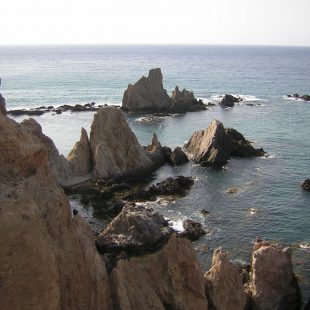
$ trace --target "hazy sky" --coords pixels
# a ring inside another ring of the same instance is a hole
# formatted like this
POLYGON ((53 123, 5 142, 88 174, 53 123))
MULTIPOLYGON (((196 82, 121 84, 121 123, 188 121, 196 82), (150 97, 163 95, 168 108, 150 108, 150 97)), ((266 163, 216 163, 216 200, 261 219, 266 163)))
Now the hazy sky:
POLYGON ((68 0, 2 0, 0 7, 1 12, 0 25, 0 44, 74 44, 87 43, 91 44, 102 43, 138 43, 143 44, 150 43, 213 44, 253 44, 276 45, 305 45, 310 46, 310 0, 193 0, 189 1, 179 0, 68 0))

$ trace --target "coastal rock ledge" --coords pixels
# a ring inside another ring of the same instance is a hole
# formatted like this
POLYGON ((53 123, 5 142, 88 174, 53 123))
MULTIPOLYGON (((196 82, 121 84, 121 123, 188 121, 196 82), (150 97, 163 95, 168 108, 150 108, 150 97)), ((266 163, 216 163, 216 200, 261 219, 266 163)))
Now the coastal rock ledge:
POLYGON ((263 156, 265 153, 263 149, 255 149, 248 140, 245 139, 243 135, 234 129, 228 128, 225 129, 222 123, 217 120, 213 120, 207 129, 194 132, 189 141, 184 147, 185 151, 190 154, 192 159, 196 162, 204 166, 213 166, 220 167, 226 164, 231 156, 244 157, 248 157, 263 156))

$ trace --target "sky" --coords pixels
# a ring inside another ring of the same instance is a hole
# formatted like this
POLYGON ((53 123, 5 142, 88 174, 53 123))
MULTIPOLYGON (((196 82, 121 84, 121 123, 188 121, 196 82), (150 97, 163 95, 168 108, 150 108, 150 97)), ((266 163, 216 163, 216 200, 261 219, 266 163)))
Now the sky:
POLYGON ((310 46, 310 0, 172 0, 47 0, 1 0, 0 5, 1 14, 0 23, 0 45, 35 44, 228 44, 263 45, 287 45, 310 46))

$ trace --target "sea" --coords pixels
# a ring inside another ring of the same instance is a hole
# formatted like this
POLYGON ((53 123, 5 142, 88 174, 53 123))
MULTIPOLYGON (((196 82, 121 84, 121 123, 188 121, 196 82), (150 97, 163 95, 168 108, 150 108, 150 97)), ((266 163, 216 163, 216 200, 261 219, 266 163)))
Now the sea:
MULTIPOLYGON (((204 271, 210 268, 213 249, 220 247, 228 252, 233 262, 250 263, 253 242, 257 237, 292 248, 294 266, 302 291, 304 301, 310 297, 310 192, 303 191, 300 185, 306 178, 310 178, 310 102, 288 98, 289 93, 310 94, 310 47, 300 47, 236 46, 136 45, 109 45, 101 46, 0 46, 0 70, 1 84, 0 91, 6 99, 8 109, 83 104, 94 102, 98 104, 121 105, 123 94, 129 83, 135 83, 142 75, 147 76, 150 69, 161 68, 164 79, 164 86, 170 95, 176 85, 191 90, 206 103, 216 103, 205 111, 162 117, 153 117, 149 115, 126 115, 129 124, 142 146, 151 143, 152 134, 156 132, 161 144, 172 147, 183 146, 194 131, 207 128, 212 119, 220 120, 225 126, 237 129, 257 147, 262 147, 268 153, 267 157, 245 159, 234 158, 221 170, 202 167, 191 162, 179 167, 162 166, 156 173, 155 183, 170 176, 184 175, 196 177, 194 185, 186 197, 160 199, 149 204, 168 218, 176 229, 182 229, 182 220, 189 219, 201 222, 207 234, 194 244, 204 271), (224 94, 237 95, 245 99, 232 108, 222 109, 217 103, 224 94), (235 193, 226 192, 231 187, 237 188, 235 193), (209 214, 202 214, 200 210, 207 210, 209 214)), ((34 118, 41 124, 44 133, 53 139, 60 152, 66 156, 79 138, 82 125, 89 132, 94 112, 77 113, 65 112, 59 115, 48 113, 34 118)), ((83 208, 78 199, 71 199, 72 206, 83 208)), ((85 217, 92 218, 92 210, 85 210, 85 217)), ((19 122, 28 116, 14 117, 19 122)))

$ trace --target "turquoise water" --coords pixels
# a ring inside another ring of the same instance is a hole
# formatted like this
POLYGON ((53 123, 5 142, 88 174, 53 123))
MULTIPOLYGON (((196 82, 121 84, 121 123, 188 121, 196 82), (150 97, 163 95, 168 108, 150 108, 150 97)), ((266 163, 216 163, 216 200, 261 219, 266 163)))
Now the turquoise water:
MULTIPOLYGON (((215 103, 217 95, 229 93, 242 95, 255 106, 237 105, 232 109, 224 110, 216 106, 206 111, 144 121, 143 115, 127 116, 131 127, 142 144, 150 143, 152 132, 156 132, 162 144, 173 147, 184 144, 194 130, 206 128, 214 118, 221 120, 228 127, 233 127, 240 131, 258 147, 262 147, 270 154, 270 158, 232 159, 225 170, 217 171, 190 164, 174 168, 164 166, 157 173, 159 179, 178 174, 197 176, 197 181, 187 197, 172 202, 163 201, 154 206, 177 224, 187 217, 200 221, 210 233, 195 244, 205 270, 209 267, 212 250, 220 246, 229 251, 234 259, 249 260, 253 240, 258 236, 293 247, 295 270, 299 276, 305 298, 310 296, 310 249, 300 249, 300 243, 310 243, 310 193, 301 190, 300 183, 310 175, 310 103, 284 99, 286 94, 296 93, 303 94, 310 93, 310 48, 209 46, 90 46, 82 47, 0 47, 0 75, 2 79, 1 93, 6 97, 8 108, 83 103, 94 101, 98 103, 120 104, 123 93, 129 83, 135 82, 141 75, 147 75, 149 68, 162 67, 165 87, 170 93, 175 85, 193 90, 196 96, 215 103), (234 186, 240 190, 237 194, 227 194, 225 190, 234 186), (200 214, 201 208, 211 212, 207 217, 200 214), (201 250, 201 245, 208 243, 208 253, 201 250)), ((45 133, 53 138, 60 151, 66 155, 79 137, 81 125, 89 130, 93 113, 64 113, 59 115, 46 114, 36 118, 41 124, 45 133)))

